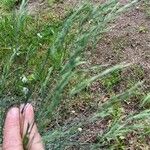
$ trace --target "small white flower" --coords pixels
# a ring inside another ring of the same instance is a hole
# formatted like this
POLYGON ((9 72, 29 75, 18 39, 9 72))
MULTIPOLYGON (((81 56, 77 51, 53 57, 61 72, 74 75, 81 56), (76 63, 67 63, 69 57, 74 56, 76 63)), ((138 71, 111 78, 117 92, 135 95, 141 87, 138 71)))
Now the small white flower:
POLYGON ((73 110, 70 112, 73 114, 77 113, 73 110))
POLYGON ((39 33, 37 33, 37 36, 40 38, 44 37, 39 33))
POLYGON ((23 92, 26 96, 28 94, 29 90, 27 87, 23 87, 22 93, 23 92))
POLYGON ((20 52, 17 52, 16 55, 19 56, 20 54, 20 52))
POLYGON ((23 83, 27 83, 28 81, 27 77, 24 75, 23 75, 21 79, 23 83))
POLYGON ((93 23, 92 22, 92 20, 89 20, 89 24, 93 23))
POLYGON ((82 130, 82 128, 78 128, 78 131, 81 132, 82 130))

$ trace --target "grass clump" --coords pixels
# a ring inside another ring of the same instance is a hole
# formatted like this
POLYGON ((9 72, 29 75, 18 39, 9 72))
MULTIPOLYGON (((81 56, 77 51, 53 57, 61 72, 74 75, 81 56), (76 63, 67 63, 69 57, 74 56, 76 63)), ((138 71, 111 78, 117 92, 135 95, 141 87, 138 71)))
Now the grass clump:
MULTIPOLYGON (((98 107, 96 107, 96 111, 87 117, 80 118, 69 123, 62 123, 55 121, 60 117, 59 112, 59 108, 69 100, 75 99, 81 91, 83 91, 95 81, 103 78, 111 74, 111 76, 108 80, 104 79, 104 85, 110 88, 118 82, 118 72, 124 68, 130 65, 123 63, 106 68, 97 74, 92 76, 88 73, 91 68, 89 66, 86 72, 84 66, 86 63, 84 55, 88 46, 94 47, 101 38, 104 33, 109 30, 108 23, 115 19, 118 15, 137 2, 136 0, 131 2, 124 6, 122 6, 115 0, 111 0, 97 6, 91 3, 85 3, 74 9, 62 20, 52 22, 48 20, 38 22, 41 18, 32 17, 26 14, 26 8, 27 3, 23 1, 18 11, 14 11, 11 15, 2 16, 0 23, 0 47, 1 51, 0 55, 1 61, 0 71, 2 72, 0 78, 0 94, 1 120, 4 120, 4 112, 10 105, 31 102, 36 106, 36 116, 38 125, 46 144, 47 149, 65 149, 69 147, 81 148, 83 147, 93 149, 105 147, 109 147, 118 140, 130 133, 135 132, 140 129, 139 133, 146 128, 149 129, 143 124, 130 124, 133 122, 148 119, 149 115, 149 110, 143 110, 126 116, 121 109, 117 109, 124 104, 124 100, 128 99, 133 94, 135 90, 141 83, 137 84, 130 89, 121 94, 115 95, 109 99, 104 103, 99 103, 98 107), (94 143, 89 143, 89 141, 82 142, 82 140, 78 139, 78 136, 82 136, 82 128, 86 128, 89 123, 91 125, 103 120, 106 120, 106 127, 103 131, 96 134, 94 143), (54 123, 53 127, 50 131, 50 125, 54 123)), ((146 103, 147 99, 143 102, 146 103)))
POLYGON ((15 5, 16 4, 20 1, 16 0, 2 0, 0 3, 7 9, 12 9, 15 5))

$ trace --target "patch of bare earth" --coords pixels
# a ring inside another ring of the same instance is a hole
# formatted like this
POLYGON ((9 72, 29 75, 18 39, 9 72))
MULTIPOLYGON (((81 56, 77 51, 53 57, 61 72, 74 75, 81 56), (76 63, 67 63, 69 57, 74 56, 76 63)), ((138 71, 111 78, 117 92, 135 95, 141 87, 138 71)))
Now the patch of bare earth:
MULTIPOLYGON (((101 64, 110 63, 114 63, 123 62, 123 61, 135 63, 141 65, 143 68, 147 73, 147 78, 150 77, 150 19, 146 18, 145 13, 142 11, 140 6, 137 7, 137 8, 129 12, 124 14, 117 19, 117 21, 113 24, 114 28, 112 28, 112 29, 97 46, 95 53, 93 52, 95 59, 96 57, 96 62, 101 64)), ((93 64, 95 60, 93 58, 93 64)))
MULTIPOLYGON (((138 6, 133 10, 122 15, 112 24, 110 24, 114 27, 109 31, 97 45, 95 51, 92 51, 89 58, 91 58, 91 64, 112 64, 110 65, 117 64, 123 62, 127 62, 136 64, 139 68, 137 69, 140 70, 144 73, 142 75, 138 74, 129 69, 122 74, 123 82, 120 83, 117 88, 119 92, 123 91, 127 88, 128 80, 132 80, 128 78, 136 78, 137 82, 139 80, 143 80, 147 81, 143 84, 144 90, 149 91, 150 89, 150 20, 146 15, 143 9, 143 4, 142 4, 138 6)), ((148 142, 144 144, 140 141, 137 139, 137 135, 128 135, 127 140, 126 145, 127 143, 129 149, 135 149, 139 148, 143 150, 148 149, 149 149, 149 145, 150 143, 148 142)), ((136 97, 133 97, 130 103, 125 105, 124 107, 126 114, 130 114, 130 113, 139 111, 139 102, 136 97)), ((95 88, 95 91, 99 90, 100 84, 96 83, 93 88, 95 88)))

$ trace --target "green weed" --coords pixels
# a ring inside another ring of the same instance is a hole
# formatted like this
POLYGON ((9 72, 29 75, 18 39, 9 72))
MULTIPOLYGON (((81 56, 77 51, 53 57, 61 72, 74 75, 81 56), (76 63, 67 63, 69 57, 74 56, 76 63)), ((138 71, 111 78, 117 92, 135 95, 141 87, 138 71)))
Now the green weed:
POLYGON ((150 18, 150 2, 147 0, 145 0, 143 4, 143 9, 145 13, 147 18, 150 18))
POLYGON ((22 2, 23 3, 28 2, 28 0, 1 0, 0 4, 6 9, 9 11, 12 9, 13 9, 20 6, 22 2))
POLYGON ((103 86, 107 88, 109 90, 113 90, 114 86, 116 86, 119 82, 120 84, 121 78, 121 71, 117 71, 113 72, 107 77, 101 81, 103 86))

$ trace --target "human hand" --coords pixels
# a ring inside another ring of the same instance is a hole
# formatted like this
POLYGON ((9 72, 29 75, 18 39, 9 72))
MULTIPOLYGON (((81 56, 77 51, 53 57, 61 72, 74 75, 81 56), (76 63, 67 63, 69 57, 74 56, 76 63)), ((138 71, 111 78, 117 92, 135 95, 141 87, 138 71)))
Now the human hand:
POLYGON ((34 122, 34 112, 33 108, 31 104, 28 104, 24 106, 23 105, 19 107, 21 108, 14 107, 9 110, 6 116, 6 118, 4 126, 3 141, 3 146, 2 144, 3 150, 44 150, 44 146, 43 146, 40 134, 39 135, 38 130, 36 125, 34 122), (27 131, 29 131, 29 134, 27 134, 27 131), (23 108, 23 112, 22 110, 23 108))

